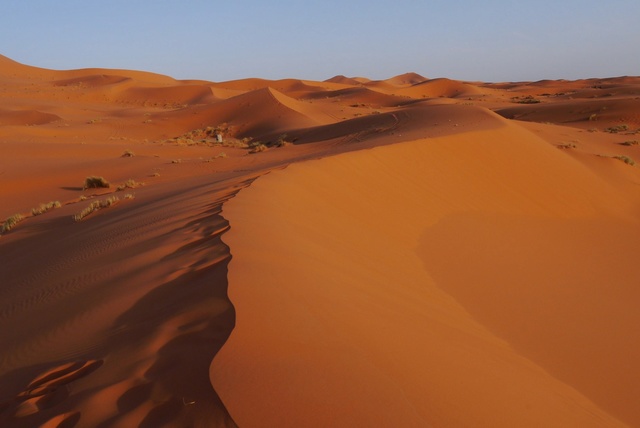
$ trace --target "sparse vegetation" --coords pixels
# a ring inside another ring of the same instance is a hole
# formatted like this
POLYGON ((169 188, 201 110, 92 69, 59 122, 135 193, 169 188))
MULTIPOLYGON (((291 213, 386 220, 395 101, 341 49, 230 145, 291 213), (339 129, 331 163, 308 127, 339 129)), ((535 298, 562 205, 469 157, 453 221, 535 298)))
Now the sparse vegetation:
POLYGON ((252 144, 251 142, 249 153, 253 154, 256 153, 263 152, 269 149, 268 148, 265 144, 264 144, 260 142, 253 142, 252 144))
POLYGON ((577 147, 575 144, 571 143, 563 143, 556 146, 560 149, 573 149, 577 147))
POLYGON ((179 164, 183 161, 180 159, 174 159, 170 162, 173 164, 179 164))
POLYGON ((216 155, 216 156, 205 159, 204 162, 205 162, 209 163, 214 161, 214 160, 227 157, 227 155, 225 152, 221 152, 216 155))
POLYGON ((135 155, 135 153, 133 151, 129 150, 125 150, 123 154, 122 153, 122 157, 134 157, 135 155))
POLYGON ((85 179, 85 183, 84 184, 83 189, 94 188, 108 188, 110 187, 110 183, 102 177, 94 176, 90 176, 85 179))
POLYGON ((124 199, 128 199, 128 200, 136 198, 135 197, 135 195, 130 193, 128 193, 123 196, 124 199))
POLYGON ((519 103, 522 104, 536 104, 542 102, 530 95, 526 95, 528 96, 520 97, 514 97, 512 98, 513 102, 519 103))
POLYGON ((115 196, 112 196, 104 200, 91 202, 91 204, 79 213, 73 216, 74 221, 78 222, 95 211, 115 205, 119 200, 119 198, 115 196))
POLYGON ((629 156, 623 155, 616 155, 618 156, 613 156, 614 158, 622 161, 627 164, 632 166, 635 165, 635 161, 631 158, 629 156))
POLYGON ((44 203, 39 205, 39 207, 35 208, 32 209, 32 215, 35 216, 40 215, 48 211, 61 207, 61 203, 58 201, 51 201, 51 202, 44 204, 44 203))
POLYGON ((278 138, 274 144, 275 147, 283 147, 288 146, 292 144, 291 142, 287 141, 287 134, 282 134, 282 135, 278 137, 278 138))
POLYGON ((220 147, 249 148, 248 142, 252 140, 248 138, 239 139, 231 136, 231 131, 229 125, 224 124, 213 127, 211 126, 192 130, 180 136, 164 141, 166 143, 172 143, 181 146, 197 146, 220 147))
POLYGON ((628 125, 624 124, 620 124, 622 125, 616 125, 605 129, 606 132, 613 133, 617 133, 629 130, 628 125))
POLYGON ((116 188, 117 191, 121 191, 126 189, 129 188, 135 188, 144 185, 144 183, 136 182, 136 181, 132 179, 128 179, 126 182, 120 185, 116 188))
POLYGON ((588 119, 590 121, 596 121, 597 119, 597 115, 598 114, 594 113, 590 115, 588 119))
POLYGON ((13 229, 17 224, 23 220, 24 220, 24 216, 21 214, 14 214, 5 220, 2 226, 1 233, 3 234, 13 229))
POLYGON ((159 177, 160 175, 160 173, 158 172, 154 172, 152 175, 152 177, 159 177))
POLYGON ((628 146, 632 146, 637 145, 640 143, 636 140, 628 140, 630 141, 625 141, 619 144, 621 145, 628 146))

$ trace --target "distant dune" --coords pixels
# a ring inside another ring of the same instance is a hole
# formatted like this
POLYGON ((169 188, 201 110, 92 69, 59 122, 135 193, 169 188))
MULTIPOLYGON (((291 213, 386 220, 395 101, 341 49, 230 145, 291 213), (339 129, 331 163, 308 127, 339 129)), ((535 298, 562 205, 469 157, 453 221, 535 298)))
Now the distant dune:
POLYGON ((339 76, 324 81, 248 79, 226 82, 182 81, 150 72, 111 69, 49 70, 23 65, 0 55, 0 260, 0 427, 352 427, 356 426, 405 427, 640 427, 640 359, 639 270, 635 261, 640 248, 640 77, 500 83, 466 82, 407 73, 384 80, 339 76))

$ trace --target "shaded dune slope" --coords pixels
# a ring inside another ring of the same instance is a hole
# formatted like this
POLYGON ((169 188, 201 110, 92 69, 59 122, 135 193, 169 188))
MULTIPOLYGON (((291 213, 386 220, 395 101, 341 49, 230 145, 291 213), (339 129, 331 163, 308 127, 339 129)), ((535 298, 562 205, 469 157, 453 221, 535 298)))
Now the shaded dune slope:
POLYGON ((20 110, 22 111, 0 109, 0 126, 13 125, 20 125, 24 126, 33 125, 41 125, 61 120, 61 118, 55 114, 47 113, 35 110, 20 110))
POLYGON ((172 121, 178 121, 187 129, 199 128, 207 124, 218 124, 227 123, 234 127, 234 135, 240 137, 258 137, 268 134, 275 134, 282 133, 288 130, 313 126, 336 120, 310 105, 287 96, 272 88, 267 87, 236 96, 213 104, 186 110, 160 114, 157 117, 172 121))
POLYGON ((422 97, 431 98, 440 97, 453 98, 474 95, 481 93, 480 89, 469 84, 445 78, 438 79, 434 79, 419 83, 414 85, 409 88, 404 89, 401 93, 406 93, 414 97, 422 97))
POLYGON ((172 189, 152 189, 148 192, 139 192, 135 202, 122 201, 105 213, 99 213, 76 225, 70 219, 71 213, 79 208, 71 206, 61 208, 48 220, 34 222, 23 230, 27 237, 2 244, 0 252, 7 266, 3 274, 15 279, 1 288, 0 338, 4 348, 0 351, 0 419, 3 426, 38 426, 48 421, 53 427, 65 421, 70 426, 235 426, 208 380, 208 366, 233 327, 234 317, 233 309, 226 296, 226 274, 229 257, 228 247, 219 240, 228 225, 219 214, 221 204, 243 185, 245 178, 211 183, 177 182, 172 189), (41 267, 34 270, 29 262, 38 259, 41 267), (41 233, 34 235, 30 231, 41 229, 41 233), (47 245, 36 245, 42 238, 47 245))

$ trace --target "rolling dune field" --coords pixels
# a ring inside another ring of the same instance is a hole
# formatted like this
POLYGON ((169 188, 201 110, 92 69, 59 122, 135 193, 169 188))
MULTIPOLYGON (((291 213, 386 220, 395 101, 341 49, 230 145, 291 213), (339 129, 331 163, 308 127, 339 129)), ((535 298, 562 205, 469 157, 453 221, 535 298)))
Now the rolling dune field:
POLYGON ((182 80, 142 71, 107 69, 49 70, 28 66, 0 55, 0 426, 7 427, 616 427, 640 427, 640 269, 636 259, 640 251, 640 157, 640 76, 530 82, 464 82, 409 73, 384 80, 339 76, 324 81, 247 79, 225 82, 182 80))

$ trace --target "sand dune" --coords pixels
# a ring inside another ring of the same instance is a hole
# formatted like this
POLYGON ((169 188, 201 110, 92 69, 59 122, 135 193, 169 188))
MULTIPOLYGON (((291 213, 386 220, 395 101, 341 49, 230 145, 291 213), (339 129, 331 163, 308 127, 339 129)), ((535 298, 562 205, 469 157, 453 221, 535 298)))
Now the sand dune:
POLYGON ((0 109, 0 126, 5 125, 20 125, 24 126, 33 125, 41 125, 61 120, 61 118, 54 114, 45 113, 40 111, 34 110, 13 111, 0 109))
POLYGON ((357 86, 365 82, 361 81, 356 78, 352 78, 342 75, 337 75, 329 79, 325 80, 325 82, 342 84, 352 86, 357 86))
POLYGON ((308 94, 304 97, 307 99, 318 99, 320 100, 324 98, 337 99, 342 103, 354 107, 369 107, 373 108, 388 107, 396 107, 407 102, 407 98, 396 96, 383 94, 379 92, 373 91, 364 87, 351 87, 349 88, 332 91, 319 91, 308 94), (351 100, 352 104, 348 104, 351 100))
POLYGON ((101 74, 99 75, 89 75, 68 79, 61 80, 53 82, 54 85, 63 86, 75 86, 73 85, 88 87, 102 87, 121 83, 132 80, 131 78, 122 76, 101 74))
POLYGON ((157 118, 178 123, 187 128, 199 128, 210 125, 227 124, 234 128, 234 136, 241 137, 261 138, 265 135, 281 134, 290 129, 304 128, 336 120, 311 104, 296 100, 270 87, 252 91, 218 102, 202 106, 192 110, 177 111, 159 114, 157 118))
POLYGON ((385 80, 385 82, 393 85, 400 86, 407 86, 419 84, 424 82, 428 80, 428 79, 418 74, 413 72, 402 74, 385 80))
POLYGON ((439 78, 421 82, 414 84, 407 88, 403 88, 400 92, 402 94, 408 95, 414 98, 432 98, 441 97, 452 98, 461 97, 479 94, 481 90, 471 85, 464 83, 444 78, 439 78))
POLYGON ((182 80, 143 71, 105 69, 51 70, 28 66, 0 56, 0 260, 0 426, 44 427, 387 426, 547 427, 640 426, 636 397, 640 394, 637 300, 640 193, 638 97, 639 77, 492 83, 429 79, 412 72, 382 80, 337 76, 326 81, 247 79, 225 82, 182 80), (110 187, 83 189, 87 176, 102 176, 110 187), (218 143, 212 130, 224 134, 218 143))
POLYGON ((209 87, 202 85, 182 85, 182 86, 151 88, 130 88, 123 94, 128 100, 139 103, 152 102, 164 104, 194 104, 203 103, 212 97, 212 92, 209 87))
MULTIPOLYGON (((628 398, 636 396, 639 383, 633 368, 639 351, 631 337, 639 320, 635 311, 637 271, 630 259, 638 249, 638 192, 632 181, 615 188, 567 155, 529 133, 512 126, 411 142, 294 166, 260 179, 223 208, 233 227, 225 237, 234 257, 230 265, 230 296, 237 310, 237 328, 212 365, 213 383, 240 426, 351 426, 356 425, 451 426, 624 426, 620 420, 637 423, 639 417, 630 401, 614 398, 613 390, 628 398), (585 260, 598 264, 598 274, 574 275, 585 260), (617 308, 617 316, 607 319, 611 304, 617 308), (524 411, 525 402, 536 408, 535 414, 524 411), (320 372, 304 370, 307 366, 322 367, 320 372), (537 173, 540 164, 545 165, 545 175, 537 173), (593 372, 608 373, 608 377, 592 376, 593 372), (610 331, 624 332, 614 340, 610 331), (463 400, 465 412, 455 413, 463 400), (263 254, 279 254, 276 260, 263 254), (612 296, 611 281, 617 285, 612 296)), ((628 168, 619 162, 608 167, 628 168)))

